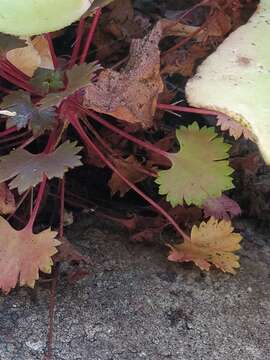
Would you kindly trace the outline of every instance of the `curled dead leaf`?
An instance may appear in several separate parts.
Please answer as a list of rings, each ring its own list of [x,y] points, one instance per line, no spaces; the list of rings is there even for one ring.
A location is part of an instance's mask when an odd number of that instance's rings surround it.
[[[90,85],[85,89],[84,106],[95,111],[111,115],[119,119],[132,123],[141,123],[143,127],[147,128],[153,126],[153,119],[156,109],[158,95],[163,91],[163,82],[160,75],[160,57],[159,42],[162,37],[163,31],[162,23],[158,22],[150,34],[143,39],[137,39],[132,41],[130,51],[130,58],[128,63],[124,69],[119,72],[109,69],[102,71],[98,77],[96,82]]]

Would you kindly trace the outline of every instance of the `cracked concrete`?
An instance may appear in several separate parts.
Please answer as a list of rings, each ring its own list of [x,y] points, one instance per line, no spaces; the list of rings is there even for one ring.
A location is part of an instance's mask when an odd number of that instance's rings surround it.
[[[90,276],[70,286],[63,274],[57,289],[57,301],[54,336],[54,360],[137,360],[141,359],[162,360],[233,360],[263,360],[270,359],[270,294],[269,275],[270,249],[267,235],[260,235],[245,224],[239,223],[246,237],[241,252],[241,269],[237,275],[233,276],[214,271],[204,274],[190,264],[181,265],[167,262],[162,247],[128,243],[125,233],[112,237],[111,232],[116,233],[117,229],[97,223],[97,219],[84,217],[81,222],[74,225],[68,230],[68,236],[85,254],[89,254],[95,263]],[[0,360],[42,360],[46,344],[48,313],[49,290],[40,285],[35,291],[23,288],[15,290],[10,296],[0,296]]]

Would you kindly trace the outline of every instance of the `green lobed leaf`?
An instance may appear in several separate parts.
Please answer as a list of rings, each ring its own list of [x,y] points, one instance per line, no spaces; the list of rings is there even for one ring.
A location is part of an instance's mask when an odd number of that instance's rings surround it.
[[[91,83],[96,71],[101,68],[100,67],[97,62],[93,62],[88,64],[85,63],[81,65],[76,65],[71,69],[66,71],[66,75],[68,83],[66,89],[60,92],[52,93],[49,94],[40,101],[39,105],[41,109],[45,109],[49,107],[54,107],[59,105],[65,99],[73,94],[77,91],[83,89]]]
[[[172,163],[172,167],[168,170],[159,171],[156,183],[159,184],[159,194],[168,196],[165,198],[174,207],[185,203],[189,205],[193,204],[201,207],[204,201],[210,197],[217,197],[221,196],[223,191],[233,188],[232,177],[233,170],[229,165],[228,156],[228,152],[231,146],[223,142],[223,138],[218,136],[214,128],[210,128],[204,127],[200,129],[197,123],[195,122],[187,127],[182,126],[176,131],[176,135],[181,148],[179,152],[170,155],[169,157]]]
[[[34,88],[41,92],[42,93],[47,93],[51,91],[56,91],[60,90],[64,88],[64,79],[63,72],[62,72],[58,70],[52,70],[43,68],[39,68],[35,71],[34,75],[30,81]]]
[[[62,178],[65,172],[67,172],[69,168],[73,168],[81,165],[80,156],[78,154],[81,148],[76,146],[77,143],[67,141],[59,146],[55,151],[48,153],[33,154],[25,150],[19,148],[10,152],[9,154],[0,158],[0,183],[9,180],[13,179],[9,184],[9,188],[13,189],[17,188],[20,194],[32,187],[36,186],[38,184],[43,180],[43,176],[46,175],[48,179],[55,177]]]

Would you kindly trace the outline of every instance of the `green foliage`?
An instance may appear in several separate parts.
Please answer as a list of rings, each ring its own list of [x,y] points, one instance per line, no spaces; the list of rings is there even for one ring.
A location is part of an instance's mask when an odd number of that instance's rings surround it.
[[[210,7],[203,31],[197,26],[187,26],[185,22],[161,19],[152,27],[154,16],[148,17],[143,11],[140,18],[134,9],[132,1],[116,1],[103,13],[97,8],[110,4],[113,0],[27,0],[0,0],[0,31],[20,35],[46,34],[25,41],[9,35],[0,35],[0,76],[5,80],[1,83],[0,178],[0,215],[9,216],[9,220],[0,217],[0,289],[7,293],[18,284],[33,287],[41,272],[50,273],[58,244],[57,233],[48,229],[35,235],[34,224],[47,196],[58,196],[55,191],[47,191],[51,178],[58,178],[60,192],[59,221],[59,259],[79,261],[84,258],[63,240],[65,191],[69,178],[63,180],[65,172],[83,164],[108,170],[90,181],[103,183],[105,178],[113,196],[125,196],[132,189],[145,201],[158,215],[138,211],[126,219],[115,219],[133,233],[132,239],[153,239],[170,225],[181,238],[182,242],[171,246],[169,260],[178,262],[192,261],[203,270],[209,270],[212,264],[225,272],[234,273],[239,266],[238,256],[234,254],[240,247],[241,236],[233,232],[231,218],[240,214],[240,207],[224,192],[234,188],[229,158],[230,146],[214,127],[202,126],[206,120],[199,117],[190,126],[190,117],[176,119],[181,123],[174,137],[175,122],[172,118],[168,129],[162,117],[162,111],[191,112],[218,116],[217,125],[226,130],[235,138],[257,139],[264,128],[263,141],[258,140],[260,147],[270,137],[267,124],[269,112],[268,93],[261,94],[268,86],[269,77],[262,77],[269,71],[267,49],[251,55],[252,65],[248,62],[251,45],[246,46],[247,54],[243,51],[244,40],[252,38],[245,27],[243,41],[231,41],[239,36],[234,34],[224,43],[225,53],[220,50],[209,61],[210,65],[202,66],[201,74],[188,82],[187,91],[190,103],[204,105],[210,101],[210,107],[227,112],[229,107],[243,118],[242,104],[250,116],[259,113],[261,121],[246,119],[245,128],[223,114],[167,104],[176,96],[166,86],[164,74],[174,72],[183,76],[192,75],[197,62],[213,48],[213,40],[220,42],[243,21],[240,10],[251,2],[247,0],[235,0],[233,6],[240,11],[228,10],[227,2],[206,2],[200,5]],[[241,76],[241,86],[237,92],[228,79],[223,83],[210,76],[222,76],[223,66],[227,75]],[[247,96],[251,79],[260,91],[257,107]],[[168,36],[181,37],[180,42],[163,52],[160,42]],[[224,56],[240,50],[241,73],[231,66],[232,56]],[[97,61],[87,64],[83,61],[94,55],[108,68],[102,69]],[[270,7],[263,2],[259,12],[264,20],[269,18],[265,11]],[[80,19],[78,24],[60,32],[50,33]],[[29,48],[24,57],[19,49],[27,43]],[[218,98],[220,102],[230,100],[224,108],[213,101]],[[266,25],[261,24],[262,20],[255,18],[255,23],[266,31]],[[76,140],[84,146],[83,159],[78,155],[81,150]],[[94,40],[96,47],[95,51],[88,52]],[[195,5],[186,12],[190,14],[199,7]],[[173,153],[176,139],[180,149]],[[94,33],[102,15],[96,39]],[[85,186],[91,186],[87,179],[81,179]],[[35,50],[34,39],[39,43],[39,50]],[[159,194],[155,194],[156,182],[159,186]],[[17,217],[23,223],[19,231]],[[13,57],[6,54],[13,48]],[[63,47],[53,48],[63,41]],[[160,199],[159,195],[165,195],[167,200]],[[87,16],[96,16],[88,22]],[[219,88],[226,92],[222,97]],[[164,99],[165,104],[156,104]],[[166,47],[170,42],[163,41]],[[99,113],[107,114],[102,118]],[[44,67],[55,70],[40,69]]]
[[[57,70],[53,70],[41,68],[38,68],[35,72],[33,77],[30,82],[34,87],[36,89],[42,93],[56,92],[64,88],[64,75],[62,71]]]
[[[98,62],[94,62],[89,64],[76,65],[71,69],[66,71],[67,85],[64,91],[51,93],[44,97],[38,104],[41,109],[46,109],[52,107],[57,106],[64,100],[75,93],[77,91],[82,90],[91,83],[94,76],[96,72],[101,67],[96,63]]]
[[[180,146],[180,151],[175,154],[170,154],[169,158],[172,163],[172,167],[168,170],[163,170],[159,172],[156,182],[159,186],[159,193],[162,195],[167,195],[167,199],[173,207],[184,204],[191,205],[202,206],[203,202],[209,197],[217,197],[221,196],[222,192],[233,188],[232,179],[231,175],[234,170],[229,166],[228,157],[228,151],[231,146],[223,142],[223,138],[219,137],[213,128],[204,127],[200,129],[197,123],[194,123],[187,127],[182,127],[175,132]]]

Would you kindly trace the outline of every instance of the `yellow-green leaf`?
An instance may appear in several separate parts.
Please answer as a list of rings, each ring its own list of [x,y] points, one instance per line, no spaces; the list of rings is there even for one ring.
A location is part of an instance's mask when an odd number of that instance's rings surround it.
[[[233,232],[234,229],[230,221],[221,220],[220,222],[212,217],[207,223],[202,222],[199,227],[193,226],[190,240],[184,240],[184,242],[170,247],[171,249],[168,259],[177,262],[188,262],[193,261],[200,269],[208,271],[210,267],[212,263],[218,268],[224,272],[235,274],[235,269],[239,267],[239,257],[232,252],[236,251],[240,249],[240,243],[242,239],[241,235]]]
[[[176,132],[177,138],[180,145],[180,151],[169,156],[173,166],[168,170],[163,170],[159,172],[156,182],[159,186],[159,194],[167,196],[167,200],[174,207],[178,205],[183,205],[184,202],[189,205],[193,204],[201,207],[203,203],[208,197],[217,197],[221,196],[223,191],[233,188],[232,179],[231,175],[234,170],[229,166],[228,157],[228,151],[231,146],[223,142],[223,138],[218,136],[214,128],[210,128],[204,127],[200,129],[196,122],[187,127],[181,127]]]

